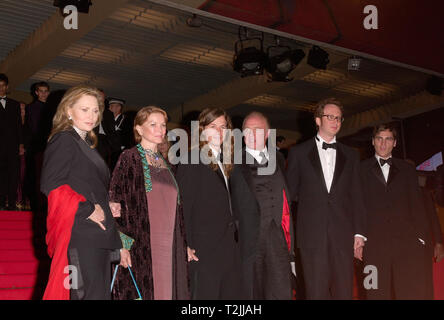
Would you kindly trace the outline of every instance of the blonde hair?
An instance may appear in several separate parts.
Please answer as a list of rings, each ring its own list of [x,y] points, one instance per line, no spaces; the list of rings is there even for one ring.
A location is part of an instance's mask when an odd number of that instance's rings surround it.
[[[231,161],[228,163],[222,163],[227,177],[229,176],[233,168],[233,158],[234,146],[233,137],[231,133],[233,127],[231,119],[225,111],[225,110],[218,108],[206,108],[200,113],[198,118],[199,124],[199,137],[201,137],[203,130],[204,132],[205,127],[221,116],[223,116],[227,123],[227,130],[229,130],[229,134],[225,138],[221,146],[223,153],[224,157],[230,157]],[[217,163],[211,162],[209,165],[212,170],[216,171],[220,168]],[[201,150],[209,141],[200,141],[199,144]],[[209,152],[211,156],[213,156],[210,148]],[[231,140],[231,143],[225,143],[229,141],[227,140]]]
[[[158,107],[154,106],[147,106],[145,107],[144,107],[138,111],[134,120],[134,124],[133,129],[135,141],[136,143],[140,143],[142,139],[142,138],[136,129],[136,126],[142,126],[147,120],[150,115],[154,113],[159,113],[163,115],[165,119],[165,122],[168,122],[168,117],[166,112],[162,109]]]
[[[99,125],[102,119],[102,115],[104,108],[104,103],[101,92],[96,88],[88,86],[77,86],[69,89],[64,95],[61,101],[58,106],[56,113],[53,119],[53,125],[48,141],[58,132],[67,131],[71,129],[73,125],[72,120],[69,120],[68,109],[73,107],[76,102],[82,97],[86,95],[92,96],[96,98],[98,103],[99,109],[99,116],[95,126]],[[91,148],[95,148],[97,144],[97,137],[92,129],[91,131],[87,132],[92,144]]]

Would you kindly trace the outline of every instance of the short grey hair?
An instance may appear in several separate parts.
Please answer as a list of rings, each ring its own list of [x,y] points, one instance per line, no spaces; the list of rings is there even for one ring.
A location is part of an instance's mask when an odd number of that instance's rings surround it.
[[[254,111],[250,113],[244,118],[242,125],[242,130],[246,129],[245,128],[245,124],[246,122],[249,118],[256,117],[261,118],[265,120],[267,127],[267,129],[270,129],[270,124],[268,118],[263,114],[260,112]]]

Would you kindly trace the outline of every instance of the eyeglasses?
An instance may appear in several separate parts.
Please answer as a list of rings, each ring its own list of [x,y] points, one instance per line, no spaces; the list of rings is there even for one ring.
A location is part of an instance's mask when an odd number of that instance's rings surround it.
[[[328,115],[324,114],[323,116],[322,114],[322,117],[326,117],[329,121],[334,121],[334,120],[338,122],[343,122],[344,120],[344,118],[342,117],[332,115]]]

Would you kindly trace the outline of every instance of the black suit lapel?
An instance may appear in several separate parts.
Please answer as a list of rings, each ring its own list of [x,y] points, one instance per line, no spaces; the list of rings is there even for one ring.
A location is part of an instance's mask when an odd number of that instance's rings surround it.
[[[376,158],[374,158],[373,163],[372,167],[371,165],[371,170],[373,173],[377,178],[380,182],[386,186],[387,184],[387,182],[386,182],[381,168]]]
[[[393,181],[398,174],[399,170],[396,166],[395,161],[393,161],[392,165],[390,167],[389,173],[387,181],[387,186],[389,186]]]
[[[217,163],[217,170],[215,171],[220,180],[223,184],[227,190],[228,192],[227,185],[225,182],[225,179],[223,174],[219,165]]]
[[[334,173],[332,183],[330,190],[330,192],[332,191],[337,183],[338,180],[342,173],[343,169],[344,169],[346,160],[345,155],[340,144],[338,143],[337,145],[336,156]]]
[[[252,194],[255,194],[255,190],[253,181],[250,168],[248,163],[253,163],[257,163],[254,158],[244,149],[243,151],[242,158],[241,170],[245,180]],[[248,157],[248,162],[246,160]]]
[[[316,143],[313,138],[313,146],[311,150],[308,155],[310,162],[314,168],[314,169],[317,174],[319,179],[320,179],[321,183],[324,187],[325,191],[328,192],[327,185],[326,187],[325,179],[323,174],[322,167]]]
[[[104,161],[100,155],[97,151],[90,148],[85,141],[83,141],[77,133],[74,130],[70,132],[72,133],[82,152],[86,155],[88,159],[92,161],[99,171],[99,177],[106,189],[108,189],[108,184],[110,176],[109,170]]]

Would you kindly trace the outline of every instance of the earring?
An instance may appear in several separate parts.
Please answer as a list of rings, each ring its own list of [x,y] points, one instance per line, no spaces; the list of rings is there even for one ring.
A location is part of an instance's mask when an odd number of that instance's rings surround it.
[[[68,120],[72,120],[72,117],[70,116],[69,115]]]

